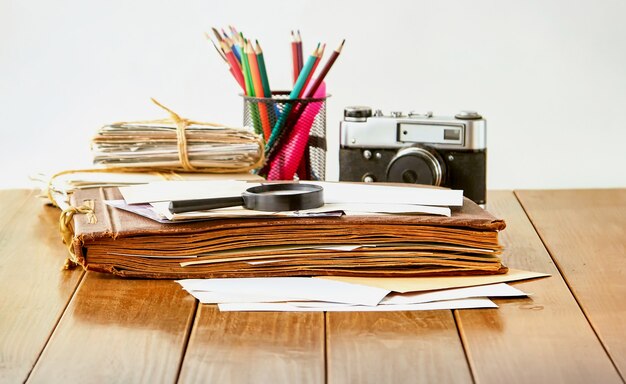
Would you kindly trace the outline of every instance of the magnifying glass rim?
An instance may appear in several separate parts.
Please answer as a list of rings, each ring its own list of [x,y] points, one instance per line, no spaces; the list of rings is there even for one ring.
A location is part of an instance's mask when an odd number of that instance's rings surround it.
[[[300,191],[300,192],[296,194],[302,194],[318,192],[324,190],[321,186],[314,184],[290,183],[272,183],[268,184],[263,184],[251,187],[247,189],[244,193],[251,194],[261,194],[266,192],[279,191],[285,191],[289,190]]]
[[[271,184],[264,184],[248,188],[242,195],[244,202],[244,206],[248,209],[263,211],[286,211],[303,210],[317,208],[323,206],[324,202],[323,197],[323,187],[313,184],[287,183],[273,183]],[[298,193],[288,194],[265,194],[265,192],[280,191],[290,191],[298,191]]]

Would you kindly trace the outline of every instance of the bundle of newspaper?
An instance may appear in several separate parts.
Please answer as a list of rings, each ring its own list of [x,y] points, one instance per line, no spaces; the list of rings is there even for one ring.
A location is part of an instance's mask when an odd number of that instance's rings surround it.
[[[157,120],[122,122],[106,125],[99,129],[92,140],[91,147],[96,167],[89,169],[69,169],[50,175],[38,174],[30,177],[39,183],[42,191],[50,203],[63,209],[69,208],[69,196],[77,190],[93,188],[115,187],[147,183],[162,180],[256,180],[263,179],[250,171],[263,165],[264,159],[263,139],[246,128],[235,128],[213,123],[194,121],[180,116],[154,99],[153,103],[168,113],[169,117]]]
[[[210,172],[244,172],[260,166],[263,160],[263,145],[261,139],[255,134],[243,128],[233,128],[217,125],[188,121],[184,128],[181,141],[181,129],[175,121],[160,120],[162,121],[116,123],[103,126],[92,140],[93,164],[114,167],[155,168],[161,169]]]

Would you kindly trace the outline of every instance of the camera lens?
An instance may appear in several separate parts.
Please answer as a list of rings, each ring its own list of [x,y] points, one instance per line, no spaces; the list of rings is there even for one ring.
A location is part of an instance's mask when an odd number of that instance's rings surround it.
[[[441,185],[445,177],[445,164],[435,150],[421,146],[411,146],[398,151],[387,167],[387,181],[417,184],[436,185]]]
[[[419,178],[417,173],[413,170],[406,170],[404,171],[403,171],[401,176],[402,178],[402,182],[407,183],[417,183],[417,182]]]

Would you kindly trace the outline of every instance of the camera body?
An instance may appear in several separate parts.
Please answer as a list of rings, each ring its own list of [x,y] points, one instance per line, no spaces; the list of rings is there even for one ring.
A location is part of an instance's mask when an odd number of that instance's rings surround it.
[[[438,117],[429,112],[425,114],[391,112],[388,116],[377,110],[373,115],[370,107],[345,107],[343,120],[340,125],[339,181],[388,182],[414,183],[448,187],[454,189],[462,189],[466,197],[481,205],[486,204],[486,121],[477,112],[465,111],[461,112],[452,117]]]

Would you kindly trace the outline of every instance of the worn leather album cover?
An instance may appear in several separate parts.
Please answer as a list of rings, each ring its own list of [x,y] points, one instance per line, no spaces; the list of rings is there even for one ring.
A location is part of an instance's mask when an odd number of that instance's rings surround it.
[[[76,214],[73,218],[74,233],[71,246],[75,255],[75,261],[88,270],[104,272],[126,277],[179,279],[184,278],[300,276],[330,275],[391,277],[484,274],[499,274],[508,271],[499,258],[502,248],[498,240],[498,233],[506,227],[504,221],[496,218],[468,199],[448,217],[429,215],[382,215],[327,217],[288,217],[223,219],[164,224],[108,206],[104,200],[122,199],[117,187],[79,190],[72,195],[72,206],[78,206],[88,200],[93,200],[96,222],[91,224],[86,215]]]

